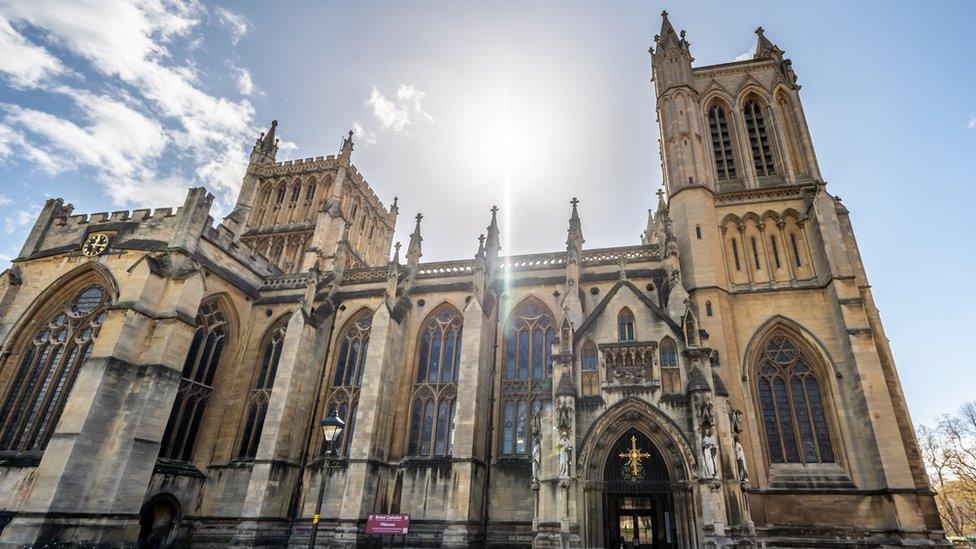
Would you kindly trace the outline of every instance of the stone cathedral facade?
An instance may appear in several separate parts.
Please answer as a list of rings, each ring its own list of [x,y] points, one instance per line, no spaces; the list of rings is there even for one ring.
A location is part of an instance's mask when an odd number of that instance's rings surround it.
[[[644,196],[651,207],[641,241],[603,249],[586,248],[578,201],[569,202],[566,249],[529,255],[503,255],[495,207],[486,212],[486,234],[472,237],[471,259],[423,263],[422,215],[417,214],[406,250],[390,242],[399,216],[396,199],[384,204],[354,164],[351,133],[336,155],[277,162],[276,123],[255,142],[235,211],[218,224],[209,216],[213,196],[193,188],[180,208],[80,215],[60,199],[48,200],[14,264],[0,278],[0,546],[306,547],[321,491],[323,495],[316,545],[568,547],[879,547],[946,544],[902,390],[845,206],[827,191],[810,137],[791,63],[759,30],[754,59],[693,68],[689,42],[665,17],[651,53],[665,191]],[[373,514],[410,514],[410,532],[402,539],[367,536],[367,516]],[[328,457],[319,422],[332,413],[346,422]]]

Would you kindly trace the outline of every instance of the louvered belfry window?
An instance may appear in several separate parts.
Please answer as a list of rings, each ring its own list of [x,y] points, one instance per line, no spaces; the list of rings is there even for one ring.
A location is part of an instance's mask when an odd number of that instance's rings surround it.
[[[419,348],[411,408],[410,434],[408,451],[409,455],[419,457],[438,457],[450,455],[452,451],[457,399],[457,382],[460,362],[462,319],[457,309],[445,303],[432,313],[420,332]]]
[[[709,122],[718,180],[736,179],[736,172],[732,145],[731,134],[725,109],[716,103],[709,111]]]
[[[227,341],[227,321],[216,300],[202,304],[196,318],[196,330],[183,366],[180,385],[162,441],[160,457],[176,460],[187,461],[191,460],[193,450],[206,407],[213,392],[213,384],[217,368]]]
[[[757,375],[757,390],[770,461],[775,464],[790,463],[831,463],[835,461],[820,382],[808,358],[789,336],[776,332],[765,345],[759,360]]]
[[[757,176],[761,177],[771,175],[775,173],[772,153],[762,106],[756,100],[749,100],[745,105],[743,112]]]
[[[20,354],[17,368],[0,411],[0,451],[43,451],[53,433],[81,367],[90,355],[94,341],[106,317],[107,291],[102,285],[94,283],[81,286],[60,301],[39,325],[34,325],[27,337],[31,338]]]

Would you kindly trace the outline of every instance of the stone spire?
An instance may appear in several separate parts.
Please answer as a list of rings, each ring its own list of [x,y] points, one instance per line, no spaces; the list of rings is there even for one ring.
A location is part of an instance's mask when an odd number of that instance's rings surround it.
[[[657,48],[651,53],[658,54],[668,51],[669,49],[676,48],[688,53],[690,45],[685,38],[685,32],[682,30],[680,34],[676,33],[668,18],[668,11],[661,11],[662,21],[660,32],[654,39]]]
[[[266,132],[262,133],[256,141],[251,153],[251,161],[260,164],[274,163],[275,161],[279,141],[276,136],[277,120],[273,120],[270,129]]]
[[[757,36],[757,44],[754,59],[773,59],[781,63],[783,59],[783,51],[764,36],[764,29],[760,26],[754,31]]]
[[[654,218],[652,209],[648,209],[646,227],[645,225],[645,230],[641,235],[641,240],[642,244],[646,245],[650,244],[654,242]]]
[[[486,270],[489,277],[494,276],[497,263],[498,253],[501,249],[500,240],[500,232],[498,227],[497,218],[498,206],[492,206],[491,210],[491,218],[489,226],[487,228],[487,234],[485,244],[485,250]]]
[[[485,257],[485,243],[486,237],[483,233],[478,236],[479,246],[475,258],[483,260]]]
[[[351,159],[351,155],[354,148],[353,139],[353,132],[354,131],[350,130],[347,137],[343,138],[341,148],[340,154],[340,158],[347,160],[347,161]]]
[[[423,239],[421,235],[421,221],[423,216],[420,212],[416,216],[416,223],[414,231],[410,236],[407,253],[407,263],[410,268],[415,271],[422,256],[422,250],[421,243]]]
[[[387,296],[391,299],[395,299],[397,286],[399,281],[400,267],[400,260],[399,255],[400,253],[401,243],[397,241],[394,246],[394,255],[388,266],[387,281],[387,286],[386,290]]]
[[[571,216],[569,222],[568,234],[566,243],[567,247],[567,261],[580,263],[582,258],[582,246],[585,241],[577,208],[579,201],[575,196],[570,202],[572,206]]]

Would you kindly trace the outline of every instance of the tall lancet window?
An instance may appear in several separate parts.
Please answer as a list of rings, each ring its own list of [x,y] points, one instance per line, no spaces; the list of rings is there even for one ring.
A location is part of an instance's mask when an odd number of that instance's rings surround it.
[[[335,452],[346,456],[355,431],[355,422],[370,337],[373,312],[369,310],[363,310],[352,317],[347,323],[336,342],[338,353],[333,374],[332,384],[328,398],[327,413],[335,411],[345,422],[345,427],[341,435],[341,439],[335,442]]]
[[[775,173],[771,148],[763,112],[763,106],[751,98],[745,105],[743,112],[757,176],[767,176]]]
[[[160,457],[177,460],[188,461],[192,459],[192,454],[204,412],[213,391],[213,384],[216,371],[227,341],[227,321],[215,298],[201,305],[196,318],[196,330],[183,366],[180,385],[162,441]]]
[[[501,407],[503,432],[501,450],[502,455],[525,455],[531,447],[530,418],[543,410],[551,409],[551,389],[552,367],[551,350],[555,335],[553,316],[548,307],[535,297],[529,297],[517,306],[510,316],[506,328],[504,345],[505,349],[502,385],[502,403]]]
[[[71,289],[61,292],[49,302],[26,328],[10,367],[16,368],[0,412],[0,451],[43,451],[57,424],[79,371],[91,353],[94,341],[107,315],[106,306],[109,297],[105,286],[88,278],[87,282],[72,285]]]
[[[259,368],[254,386],[250,392],[246,409],[245,420],[238,457],[244,459],[252,459],[256,456],[274,382],[282,352],[287,327],[288,317],[277,322],[266,334],[261,349]]]
[[[420,331],[416,372],[411,407],[410,433],[408,453],[412,456],[423,457],[446,456],[452,453],[456,409],[457,381],[459,373],[462,319],[457,309],[448,304],[443,304],[432,312]]]
[[[835,459],[824,405],[822,386],[810,357],[784,332],[775,332],[764,345],[757,367],[756,386],[769,457],[772,463],[833,463]]]
[[[725,110],[722,106],[714,104],[709,111],[709,122],[718,180],[736,179],[736,173],[732,145],[731,134]]]
[[[630,309],[625,307],[618,314],[618,341],[635,341],[635,323],[633,314]]]

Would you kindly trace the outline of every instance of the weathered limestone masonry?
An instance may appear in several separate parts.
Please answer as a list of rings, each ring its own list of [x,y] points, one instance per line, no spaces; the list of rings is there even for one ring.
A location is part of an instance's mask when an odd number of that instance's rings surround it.
[[[76,215],[60,198],[46,202],[19,256],[0,278],[0,547],[81,546],[305,547],[314,529],[319,547],[402,544],[411,547],[825,547],[947,546],[899,381],[846,209],[825,187],[805,119],[793,65],[759,28],[754,59],[693,68],[690,44],[664,17],[650,53],[664,178],[639,244],[586,249],[580,200],[570,201],[565,251],[502,257],[496,207],[471,259],[423,263],[422,215],[417,214],[403,262],[392,238],[398,215],[396,198],[385,207],[352,162],[352,134],[343,139],[336,155],[277,162],[277,122],[255,142],[234,212],[217,225],[210,216],[213,196],[193,188],[180,208]],[[370,514],[410,514],[409,534],[381,539],[365,533]],[[324,441],[319,421],[332,414],[345,422],[334,443]]]

